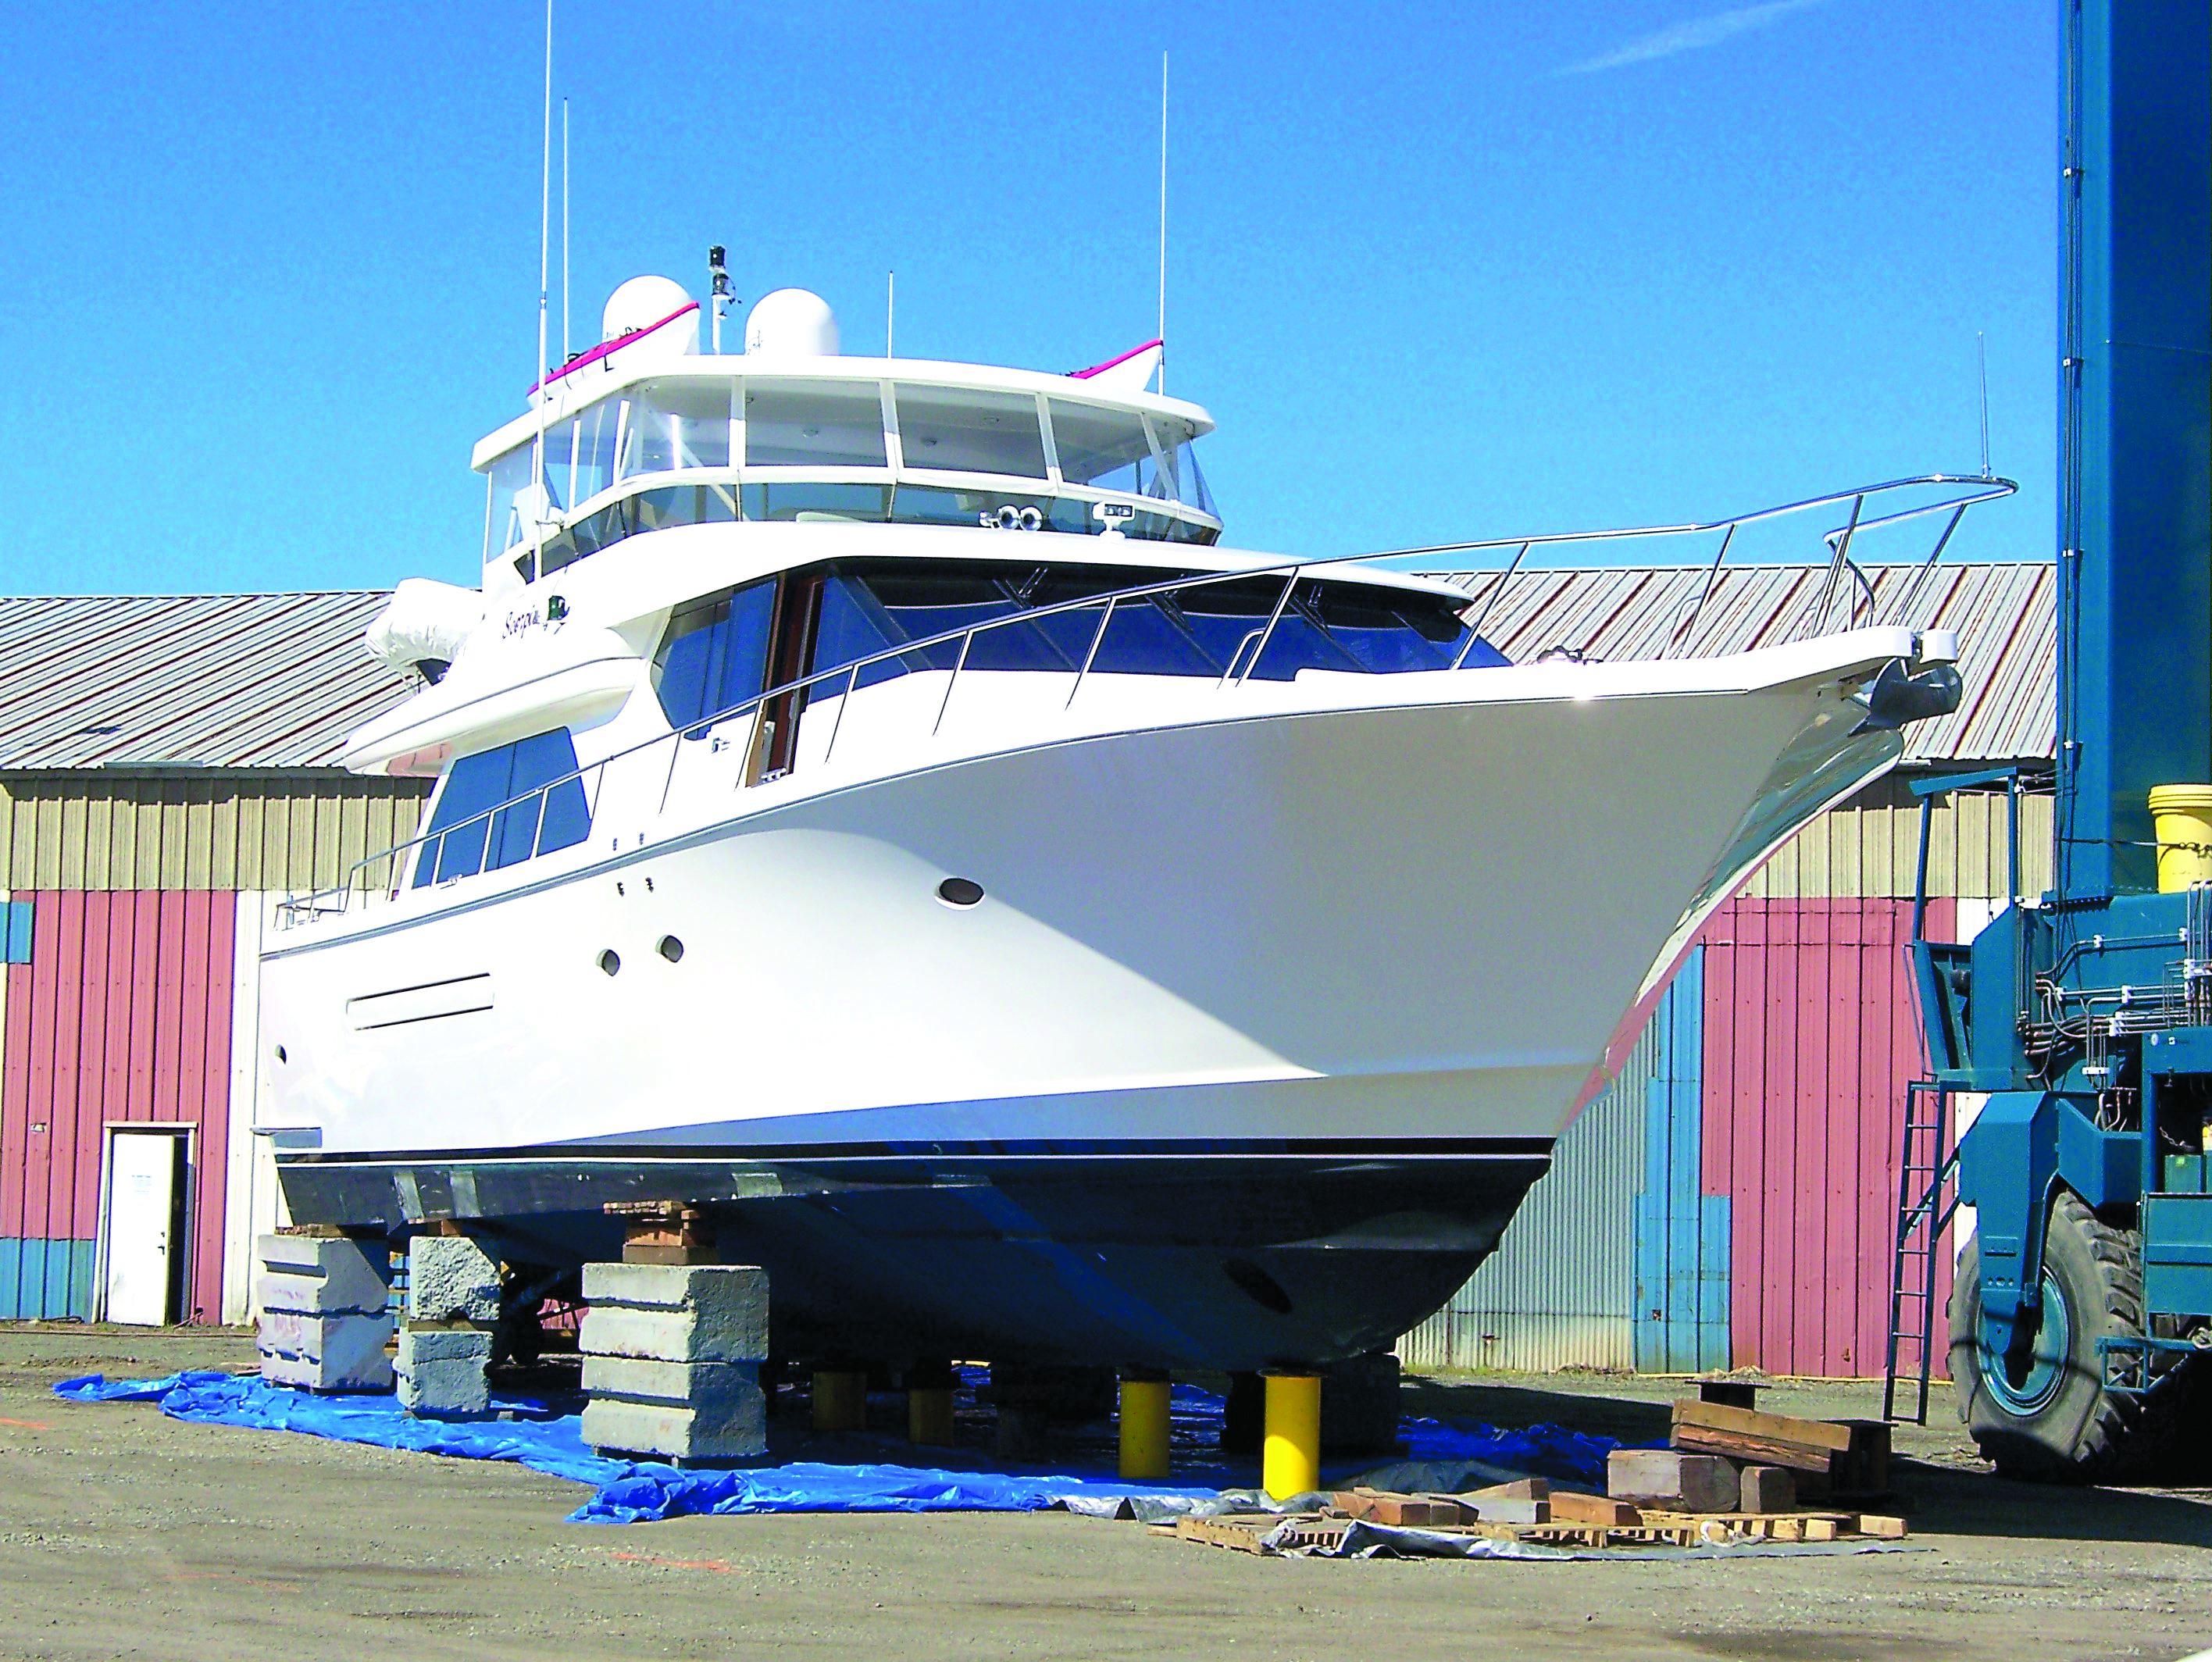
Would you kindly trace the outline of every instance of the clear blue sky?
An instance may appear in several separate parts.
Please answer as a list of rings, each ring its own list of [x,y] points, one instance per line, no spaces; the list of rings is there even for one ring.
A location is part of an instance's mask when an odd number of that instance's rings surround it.
[[[739,294],[804,285],[838,308],[848,350],[882,350],[884,272],[897,270],[901,353],[1063,370],[1103,359],[1153,332],[1158,54],[1172,54],[1169,387],[1209,406],[1222,427],[1200,452],[1237,544],[1304,555],[1711,513],[1904,473],[1977,464],[1975,331],[1986,331],[1995,463],[2025,486],[1960,543],[1984,557],[2046,554],[2053,520],[2057,0],[1566,0],[1425,5],[783,6],[558,0],[555,82],[573,101],[574,342],[588,345],[613,284],[653,270],[702,289],[705,246],[726,243]],[[470,446],[519,409],[535,355],[542,11],[533,3],[26,6],[9,24],[10,96],[0,105],[0,346],[18,391],[0,406],[0,587],[19,592],[376,585],[413,573],[474,581],[483,497]]]

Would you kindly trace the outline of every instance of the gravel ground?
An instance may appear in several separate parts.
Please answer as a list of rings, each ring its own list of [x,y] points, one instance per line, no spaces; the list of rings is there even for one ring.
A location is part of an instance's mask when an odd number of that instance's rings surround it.
[[[510,1465],[453,1461],[267,1432],[179,1424],[144,1405],[72,1406],[50,1396],[53,1380],[90,1370],[120,1376],[251,1364],[251,1343],[234,1334],[0,1328],[0,1657],[354,1657],[395,1646],[410,1658],[794,1655],[884,1657],[1262,1655],[1287,1661],[1368,1654],[1845,1659],[1905,1657],[2179,1658],[2212,1641],[2212,1491],[2057,1491],[2009,1485],[1986,1474],[1939,1404],[1935,1428],[1900,1428],[1901,1477],[1921,1553],[1719,1562],[1519,1564],[1264,1560],[1159,1539],[1141,1528],[1057,1514],[695,1519],[614,1529],[564,1524],[580,1489]],[[1514,1424],[1544,1420],[1623,1436],[1663,1435],[1670,1382],[1591,1376],[1485,1375],[1409,1383],[1407,1409]],[[1784,1384],[1763,1399],[1783,1412],[1869,1416],[1879,1392],[1864,1386]]]

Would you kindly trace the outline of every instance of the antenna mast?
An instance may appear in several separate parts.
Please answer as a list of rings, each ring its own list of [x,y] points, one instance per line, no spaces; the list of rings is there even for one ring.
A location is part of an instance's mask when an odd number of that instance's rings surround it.
[[[1157,383],[1158,391],[1164,395],[1164,351],[1167,252],[1168,128],[1168,52],[1162,52],[1159,197],[1158,294],[1158,337],[1163,343]]]
[[[532,480],[535,499],[533,505],[538,536],[531,549],[531,579],[536,576],[538,549],[548,522],[544,460],[546,428],[550,394],[546,362],[549,325],[551,104],[553,0],[546,0],[541,187],[540,293],[538,300],[537,391],[538,428],[533,446]]]
[[[1984,335],[1978,331],[1978,356],[1979,373],[1979,410],[1981,468],[1983,478],[1992,477],[1990,453],[1985,342]]]
[[[573,356],[570,310],[570,197],[569,176],[569,100],[565,96],[562,99],[562,276],[563,294],[562,361],[564,366]]]

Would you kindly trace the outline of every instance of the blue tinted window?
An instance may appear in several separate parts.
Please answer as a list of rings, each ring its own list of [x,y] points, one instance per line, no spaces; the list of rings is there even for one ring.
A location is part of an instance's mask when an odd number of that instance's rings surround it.
[[[678,611],[656,661],[655,688],[671,725],[687,730],[713,716],[742,705],[763,692],[775,605],[775,582],[769,579]],[[703,729],[687,732],[687,737],[702,737]]]
[[[574,777],[576,761],[572,737],[562,728],[457,760],[450,769],[433,813],[414,880],[416,888],[517,864],[532,856],[580,843],[589,834],[589,815],[581,780]],[[561,780],[549,792],[538,788]]]
[[[1463,600],[1304,578],[1286,605],[1280,577],[1230,579],[1121,602],[1091,664],[1094,673],[1218,676],[1232,668],[1257,680],[1288,680],[1304,668],[1378,674],[1450,668],[1468,636],[1459,616]],[[822,581],[810,672],[830,670],[919,640],[1039,608],[1171,579],[1174,574],[1152,569],[978,561],[941,565],[873,561],[829,567]],[[1103,610],[1078,609],[1029,622],[1008,624],[976,636],[965,662],[969,670],[1074,670],[1090,655]],[[960,652],[957,640],[889,658],[860,674],[860,685],[874,684],[913,670],[953,668]],[[1469,646],[1465,664],[1478,668],[1507,662],[1488,642]],[[819,697],[842,694],[843,682],[832,680],[814,688]]]

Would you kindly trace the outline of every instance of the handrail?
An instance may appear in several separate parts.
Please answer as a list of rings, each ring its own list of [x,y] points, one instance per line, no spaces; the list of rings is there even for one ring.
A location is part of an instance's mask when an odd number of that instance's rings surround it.
[[[684,740],[712,727],[752,715],[780,699],[794,698],[818,683],[843,678],[846,688],[823,754],[824,761],[833,751],[860,675],[870,668],[957,641],[960,648],[931,731],[939,731],[954,689],[979,634],[1097,608],[1103,613],[1063,708],[1071,707],[1092,667],[1115,610],[1126,603],[1224,584],[1282,576],[1285,583],[1243,673],[1237,667],[1253,636],[1243,638],[1217,687],[1242,686],[1256,668],[1300,581],[1314,573],[1422,555],[1516,547],[1515,557],[1489,591],[1450,669],[1462,669],[1503,589],[1532,547],[1578,542],[1725,532],[1698,605],[1670,636],[1662,655],[1688,632],[1716,585],[1721,561],[1737,527],[1842,501],[1853,501],[1851,525],[1823,539],[1834,543],[1823,600],[1847,567],[1873,601],[1872,588],[1847,555],[1852,532],[1953,509],[1954,513],[1928,564],[1931,566],[1967,507],[2014,493],[2016,483],[2002,479],[1933,474],[1849,490],[1723,520],[1660,527],[1493,539],[1175,576],[1014,612],[946,630],[805,675],[608,755],[451,825],[431,829],[352,862],[337,883],[287,897],[279,909],[285,915],[318,916],[345,910],[354,892],[369,892],[356,878],[369,866],[390,860],[389,888],[396,895],[410,854],[486,822],[486,857],[489,852],[489,821],[534,797],[538,799],[538,828],[532,844],[533,858],[551,792],[594,774],[588,815],[596,820],[599,792],[608,767],[666,743],[672,749],[662,794],[664,810]],[[1990,487],[1975,494],[1862,522],[1859,511],[1869,498],[1899,488],[1952,485]],[[1916,597],[1927,568],[1924,565],[1907,598]],[[1825,604],[1813,614],[1815,623],[1826,614]]]

